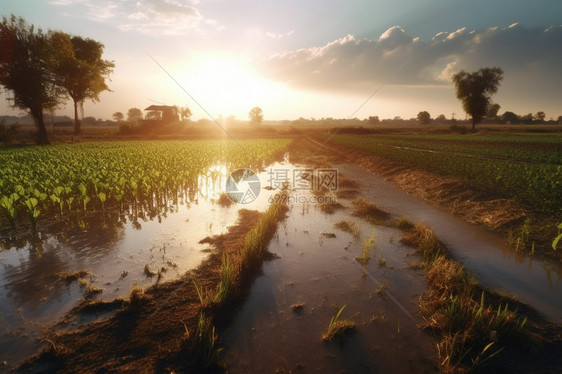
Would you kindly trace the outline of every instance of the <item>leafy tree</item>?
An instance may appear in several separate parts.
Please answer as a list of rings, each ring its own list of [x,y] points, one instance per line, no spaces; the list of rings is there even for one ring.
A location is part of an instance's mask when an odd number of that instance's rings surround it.
[[[113,119],[118,122],[121,122],[124,118],[124,116],[122,112],[117,112],[113,113]]]
[[[558,124],[562,124],[562,116],[559,116],[557,119]]]
[[[511,123],[512,124],[517,123],[519,119],[518,115],[513,112],[509,111],[506,111],[501,117],[502,121]]]
[[[526,114],[528,115],[524,115],[520,117],[520,121],[524,123],[531,124],[533,123],[533,114],[531,113]]]
[[[417,115],[417,121],[421,124],[430,124],[431,122],[431,117],[429,112],[425,111],[420,111]]]
[[[180,107],[179,109],[179,113],[182,121],[186,121],[190,119],[192,115],[192,113],[188,106],[184,107]]]
[[[440,114],[440,115],[436,117],[436,121],[441,122],[445,122],[447,120],[445,115],[444,114]]]
[[[263,112],[261,108],[259,107],[253,107],[249,113],[250,122],[252,125],[259,126],[263,120]]]
[[[127,121],[133,123],[138,124],[139,121],[143,119],[143,114],[141,110],[141,109],[134,107],[132,108],[130,108],[127,113]]]
[[[485,117],[489,120],[495,120],[498,118],[498,114],[499,110],[501,107],[499,104],[495,103],[490,103],[490,104],[488,107]]]
[[[106,83],[106,80],[112,72],[115,65],[110,61],[102,59],[104,45],[98,42],[88,38],[85,39],[79,36],[71,36],[62,32],[55,32],[52,36],[54,44],[54,48],[53,52],[56,56],[55,74],[59,85],[64,88],[67,94],[72,98],[74,105],[75,127],[75,134],[81,133],[81,126],[78,114],[78,107],[83,113],[83,104],[86,99],[99,102],[99,97],[100,93],[109,89]]]
[[[372,125],[376,125],[380,123],[380,120],[378,116],[369,116],[368,121],[369,124]]]
[[[36,30],[33,26],[28,25],[23,18],[17,18],[12,15],[10,19],[3,17],[0,27],[0,84],[13,93],[13,100],[12,105],[17,108],[29,111],[34,120],[37,131],[37,144],[49,144],[48,137],[44,121],[43,113],[53,110],[64,100],[64,94],[57,84],[56,77],[53,73],[53,56],[51,52],[53,48],[52,38],[47,34],[43,33],[41,29]]]
[[[467,114],[472,117],[472,130],[475,131],[475,125],[480,122],[487,112],[490,104],[491,95],[497,92],[500,82],[503,78],[503,70],[497,67],[491,68],[484,68],[472,73],[468,73],[462,70],[458,74],[454,74],[452,78],[456,88],[456,95],[458,99],[462,101],[463,108]]]
[[[534,119],[537,121],[542,122],[545,120],[546,115],[544,111],[539,111],[534,115]]]

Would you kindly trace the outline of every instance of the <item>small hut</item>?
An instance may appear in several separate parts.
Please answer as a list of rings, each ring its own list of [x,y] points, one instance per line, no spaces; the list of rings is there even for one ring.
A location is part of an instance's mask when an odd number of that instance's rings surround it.
[[[152,105],[144,109],[147,112],[159,112],[160,114],[159,118],[151,119],[155,121],[159,121],[164,124],[179,121],[178,109],[176,106],[156,105]],[[149,118],[146,115],[145,118]]]

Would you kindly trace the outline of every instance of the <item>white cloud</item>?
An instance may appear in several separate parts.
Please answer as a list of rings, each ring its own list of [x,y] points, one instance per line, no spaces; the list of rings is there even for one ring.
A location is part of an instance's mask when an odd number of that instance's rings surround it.
[[[221,29],[215,21],[204,18],[192,4],[197,4],[197,1],[188,2],[184,0],[138,0],[134,3],[129,1],[89,0],[53,0],[48,3],[54,6],[61,6],[73,9],[68,14],[78,14],[94,21],[114,24],[122,30],[126,31],[157,35],[180,35],[188,31],[202,31],[206,28]]]
[[[450,84],[451,75],[461,70],[473,71],[485,66],[498,66],[504,69],[506,80],[523,84],[528,81],[535,85],[539,83],[562,86],[562,26],[551,27],[546,30],[528,29],[514,24],[506,28],[491,27],[485,30],[471,31],[461,28],[452,32],[440,32],[428,41],[408,35],[402,28],[395,26],[388,29],[376,40],[358,39],[351,35],[329,42],[324,45],[290,51],[274,55],[260,64],[261,72],[270,78],[305,88],[339,90],[368,86],[372,87],[382,82],[395,73],[390,84],[419,85]],[[400,71],[396,72],[397,67],[406,64]]]
[[[266,36],[273,39],[280,39],[285,37],[290,36],[294,34],[294,30],[292,30],[290,31],[285,33],[281,33],[265,32],[265,36]]]

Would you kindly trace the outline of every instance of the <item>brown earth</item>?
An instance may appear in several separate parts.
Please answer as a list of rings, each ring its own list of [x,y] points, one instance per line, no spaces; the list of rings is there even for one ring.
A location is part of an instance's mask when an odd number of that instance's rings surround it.
[[[79,330],[61,333],[56,326],[47,333],[49,345],[44,351],[29,359],[19,368],[17,372],[30,373],[56,372],[61,373],[126,372],[137,373],[170,372],[181,366],[180,342],[184,339],[186,330],[193,332],[197,330],[198,316],[202,308],[193,280],[204,290],[215,290],[220,280],[221,261],[224,254],[237,254],[244,245],[246,235],[258,222],[260,215],[257,211],[240,210],[238,224],[229,228],[228,233],[205,240],[213,246],[211,254],[197,269],[188,273],[178,280],[155,285],[144,291],[133,289],[130,299],[106,303],[83,304],[71,312],[75,317],[83,313],[106,308],[118,311],[108,319],[88,324]],[[206,313],[214,316],[214,322],[226,321],[236,308],[236,303],[231,303],[220,310],[207,310]],[[64,325],[72,319],[72,315],[65,318]],[[239,291],[238,296],[242,297],[246,290]]]

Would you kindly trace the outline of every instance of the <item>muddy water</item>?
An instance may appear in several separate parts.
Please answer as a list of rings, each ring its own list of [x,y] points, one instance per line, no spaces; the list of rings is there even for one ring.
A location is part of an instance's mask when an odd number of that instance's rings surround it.
[[[408,216],[415,222],[421,220],[429,224],[451,251],[454,257],[460,261],[484,286],[506,293],[533,307],[553,322],[562,323],[562,264],[515,252],[507,247],[505,238],[481,228],[466,223],[444,211],[436,208],[423,201],[404,192],[393,185],[355,165],[346,164],[337,166],[348,177],[356,180],[360,184],[359,188],[367,199],[374,201],[379,207],[394,214]]]
[[[230,373],[267,372],[371,373],[382,372],[418,373],[438,371],[434,340],[415,326],[422,322],[417,312],[416,300],[426,287],[422,271],[410,266],[421,261],[412,250],[398,243],[402,231],[384,227],[376,227],[350,215],[343,209],[331,215],[324,214],[314,204],[294,204],[291,208],[288,218],[278,230],[278,234],[268,249],[280,257],[264,264],[263,273],[255,282],[250,294],[238,314],[233,324],[225,334],[225,351],[223,359]],[[325,343],[321,338],[333,316],[342,305],[346,306],[341,317],[356,322],[356,330],[339,342]],[[374,234],[375,242],[366,265],[360,264],[354,259],[361,254],[364,240]],[[341,220],[353,221],[360,229],[359,238],[334,228],[334,224]],[[303,304],[302,310],[293,310],[292,305]]]
[[[240,206],[221,207],[215,202],[223,190],[227,176],[223,174],[215,177],[201,176],[198,181],[197,190],[181,203],[175,204],[170,202],[164,213],[160,212],[152,218],[145,216],[134,222],[114,219],[116,215],[98,213],[91,216],[86,229],[74,228],[69,230],[45,229],[38,238],[24,232],[19,234],[17,238],[2,238],[2,246],[4,250],[0,251],[0,365],[4,360],[11,366],[39,350],[43,345],[40,339],[45,328],[60,319],[84,297],[86,288],[75,282],[67,283],[56,274],[63,272],[86,270],[92,275],[86,278],[87,286],[98,288],[102,290],[95,298],[103,300],[112,300],[118,297],[128,296],[132,286],[148,287],[153,284],[175,278],[198,265],[207,255],[208,245],[198,244],[201,239],[226,232],[227,227],[235,224]],[[267,198],[272,192],[264,190],[252,205],[251,209],[263,210],[268,206]],[[145,272],[145,268],[154,274],[150,276]]]

